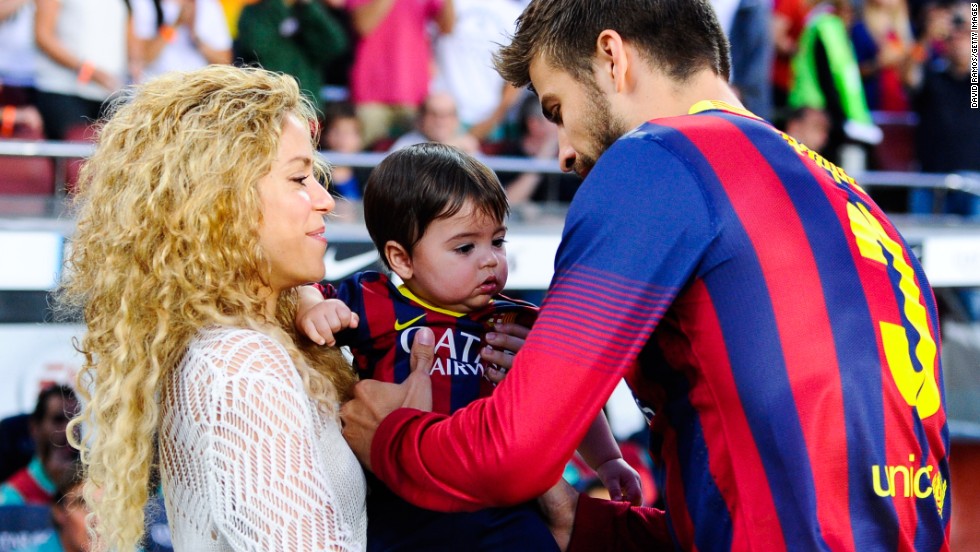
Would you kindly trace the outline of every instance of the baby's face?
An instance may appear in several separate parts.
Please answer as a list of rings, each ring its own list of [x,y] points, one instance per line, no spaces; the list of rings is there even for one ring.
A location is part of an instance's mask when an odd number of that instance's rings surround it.
[[[412,252],[412,277],[406,280],[406,284],[413,293],[434,306],[458,312],[469,313],[487,305],[493,296],[504,288],[508,275],[508,268],[505,247],[506,228],[503,223],[475,209],[469,200],[460,211],[451,217],[437,219],[430,224]]]
[[[338,119],[327,131],[325,138],[325,144],[328,149],[335,151],[346,153],[355,153],[360,152],[363,148],[363,144],[360,132],[360,126],[356,118],[346,118],[344,119]]]

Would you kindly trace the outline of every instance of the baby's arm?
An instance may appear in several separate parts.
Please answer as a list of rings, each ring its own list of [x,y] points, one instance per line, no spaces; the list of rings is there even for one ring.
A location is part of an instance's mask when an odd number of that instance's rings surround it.
[[[357,328],[359,320],[358,315],[339,299],[324,299],[323,294],[314,286],[310,285],[298,286],[299,301],[297,307],[295,322],[297,330],[305,334],[314,342],[320,345],[334,346],[336,344],[335,333],[348,328]]]
[[[636,506],[642,505],[642,492],[639,473],[623,460],[620,449],[612,433],[604,414],[600,412],[591,425],[579,446],[578,451],[589,466],[593,468],[605,487],[609,492],[611,499],[617,501],[627,501]]]

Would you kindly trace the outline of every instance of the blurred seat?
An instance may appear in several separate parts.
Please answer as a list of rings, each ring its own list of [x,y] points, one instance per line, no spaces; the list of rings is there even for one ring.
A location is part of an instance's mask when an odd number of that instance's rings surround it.
[[[74,142],[94,142],[95,136],[94,126],[86,124],[80,124],[69,127],[65,134],[65,141]],[[64,177],[65,191],[70,194],[74,189],[78,181],[78,174],[84,162],[84,159],[73,158],[75,159],[66,159],[64,164],[65,170]]]
[[[50,158],[36,157],[24,157],[0,156],[0,194],[35,195],[51,195],[54,191],[54,163]],[[36,141],[45,139],[43,134],[39,131],[23,126],[19,126],[14,129],[11,139]]]

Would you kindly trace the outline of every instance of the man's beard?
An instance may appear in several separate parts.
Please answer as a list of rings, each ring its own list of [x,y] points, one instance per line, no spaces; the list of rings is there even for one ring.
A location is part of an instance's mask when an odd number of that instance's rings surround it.
[[[577,152],[576,160],[573,170],[577,173],[584,176],[590,172],[600,156],[622,136],[630,130],[627,125],[612,115],[610,103],[593,82],[588,85],[589,115],[586,125],[590,130],[589,135],[591,148],[589,152]]]

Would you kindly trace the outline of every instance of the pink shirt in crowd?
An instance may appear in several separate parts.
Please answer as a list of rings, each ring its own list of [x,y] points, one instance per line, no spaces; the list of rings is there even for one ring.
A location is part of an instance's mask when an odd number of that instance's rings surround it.
[[[427,93],[431,75],[431,49],[428,22],[432,21],[442,8],[443,0],[395,0],[393,7],[383,21],[370,33],[360,38],[357,45],[350,80],[351,98],[356,103],[377,103],[418,106]],[[347,7],[350,11],[373,0],[348,0]]]

